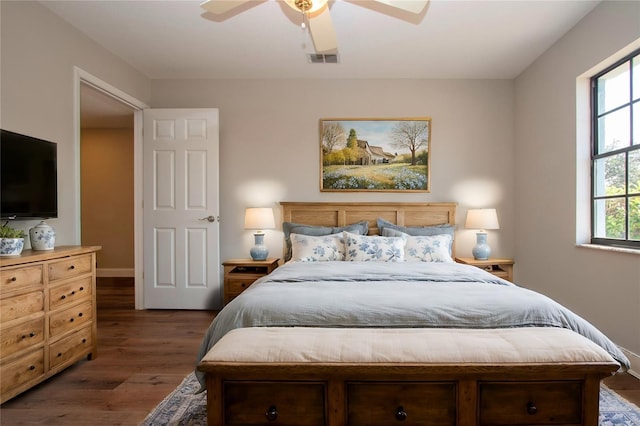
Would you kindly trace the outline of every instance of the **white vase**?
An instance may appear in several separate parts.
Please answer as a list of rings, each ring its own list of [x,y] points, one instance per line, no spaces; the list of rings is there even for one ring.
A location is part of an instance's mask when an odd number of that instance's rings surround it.
[[[45,221],[41,221],[40,223],[29,230],[29,234],[31,243],[32,250],[53,250],[55,243],[55,231],[52,227],[45,223]]]

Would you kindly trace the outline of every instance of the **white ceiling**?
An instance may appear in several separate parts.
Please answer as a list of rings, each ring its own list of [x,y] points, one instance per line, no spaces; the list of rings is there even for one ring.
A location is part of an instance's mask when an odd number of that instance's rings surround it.
[[[274,0],[255,0],[238,12],[215,18],[199,6],[199,1],[104,1],[96,0],[64,1],[46,0],[41,3],[75,27],[152,79],[175,78],[486,78],[513,79],[589,12],[600,1],[580,0],[474,0],[470,1],[432,0],[420,16],[402,15],[395,10],[372,1],[338,0],[330,1],[331,14],[338,40],[340,64],[309,64],[306,54],[313,50],[310,40],[300,27],[301,17],[282,2]]]

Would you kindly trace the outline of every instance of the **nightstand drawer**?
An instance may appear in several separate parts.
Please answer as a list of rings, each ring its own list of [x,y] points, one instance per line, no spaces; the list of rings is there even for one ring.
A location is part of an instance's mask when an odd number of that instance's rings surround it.
[[[250,276],[237,277],[233,277],[229,277],[227,281],[228,289],[229,293],[239,294],[247,288],[260,277]]]

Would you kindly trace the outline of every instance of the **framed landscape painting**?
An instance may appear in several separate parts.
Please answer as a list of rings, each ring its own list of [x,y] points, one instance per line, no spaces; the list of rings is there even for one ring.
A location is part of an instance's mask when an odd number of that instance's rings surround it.
[[[320,183],[320,191],[337,191],[430,192],[430,150],[431,118],[375,119],[335,119],[320,119],[321,176]]]

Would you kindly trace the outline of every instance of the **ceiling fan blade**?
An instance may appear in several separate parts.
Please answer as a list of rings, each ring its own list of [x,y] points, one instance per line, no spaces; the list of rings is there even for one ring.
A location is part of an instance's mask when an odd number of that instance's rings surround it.
[[[333,25],[329,8],[327,6],[322,12],[315,16],[309,18],[309,29],[314,43],[315,49],[317,53],[333,53],[337,52],[337,39]]]
[[[208,12],[215,14],[223,14],[228,12],[236,8],[252,1],[253,0],[206,0],[199,5]]]
[[[416,14],[421,13],[426,6],[430,0],[374,0],[374,1],[409,12]]]

